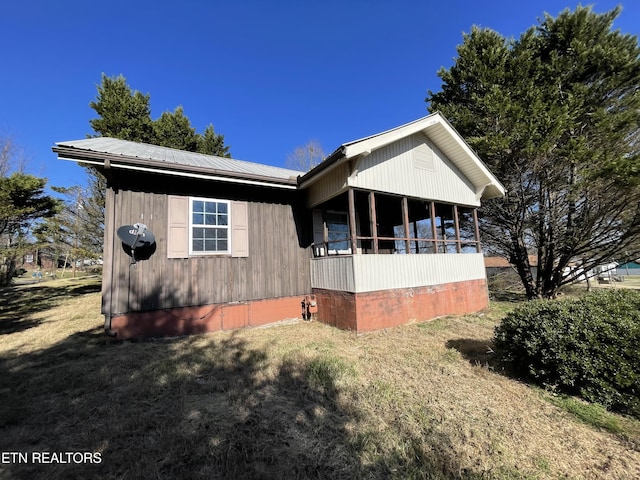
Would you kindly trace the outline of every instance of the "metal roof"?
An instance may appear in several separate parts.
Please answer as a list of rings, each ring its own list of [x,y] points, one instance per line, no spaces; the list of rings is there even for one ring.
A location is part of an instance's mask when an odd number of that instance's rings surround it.
[[[123,140],[107,137],[98,137],[72,141],[56,142],[56,146],[53,150],[58,153],[60,158],[68,157],[75,161],[82,161],[84,157],[98,159],[94,154],[104,154],[109,156],[112,166],[116,168],[121,165],[112,163],[120,161],[124,164],[154,166],[166,169],[169,174],[174,168],[181,171],[188,170],[203,172],[209,171],[221,175],[229,174],[234,177],[258,178],[276,182],[283,181],[287,183],[294,181],[299,176],[305,174],[303,172],[262,164],[186,151],[165,147]]]

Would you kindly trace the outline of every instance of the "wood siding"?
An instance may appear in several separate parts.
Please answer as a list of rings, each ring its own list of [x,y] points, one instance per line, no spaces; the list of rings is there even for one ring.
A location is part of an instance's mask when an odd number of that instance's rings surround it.
[[[396,194],[405,196],[478,207],[481,203],[473,185],[429,140],[424,134],[420,133],[404,138],[373,152],[357,162],[357,173],[347,179],[349,186],[362,189]],[[323,179],[313,186],[320,191],[329,186],[316,185],[329,181],[335,189],[335,180]]]
[[[236,258],[226,255],[195,256],[188,258],[167,258],[168,210],[168,195],[163,193],[151,193],[129,190],[116,190],[113,213],[108,213],[108,229],[138,222],[146,224],[156,237],[156,252],[147,260],[141,260],[132,265],[118,238],[112,234],[111,244],[105,245],[105,253],[114,252],[110,264],[105,261],[105,280],[109,284],[104,288],[103,313],[112,315],[131,312],[254,300],[308,294],[310,290],[310,249],[301,238],[301,228],[296,223],[295,205],[281,202],[251,201],[248,193],[240,200],[247,201],[248,229],[248,256]],[[110,190],[107,198],[115,194]]]
[[[311,263],[312,287],[330,290],[338,290],[356,293],[390,289],[413,288],[482,279],[486,278],[484,263],[482,254],[446,254],[436,255],[432,254],[412,255],[356,255],[340,257],[329,257],[312,259]]]

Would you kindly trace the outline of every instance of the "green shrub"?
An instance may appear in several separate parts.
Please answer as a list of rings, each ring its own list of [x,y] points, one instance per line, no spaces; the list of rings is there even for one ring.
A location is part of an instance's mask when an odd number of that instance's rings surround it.
[[[507,315],[495,330],[494,343],[499,358],[510,366],[514,373],[526,379],[571,395],[577,395],[589,401],[599,403],[610,409],[640,417],[640,292],[619,289],[593,292],[579,298],[554,301],[537,300],[523,305]]]

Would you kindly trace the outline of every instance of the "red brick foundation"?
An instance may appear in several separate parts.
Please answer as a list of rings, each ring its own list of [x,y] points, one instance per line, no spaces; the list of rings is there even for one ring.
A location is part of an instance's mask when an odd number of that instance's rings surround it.
[[[111,329],[117,333],[117,338],[126,339],[137,339],[155,337],[184,335],[259,326],[291,318],[299,318],[301,314],[301,302],[304,296],[300,296],[276,298],[238,303],[221,304],[178,308],[145,312],[132,312],[125,314],[113,316],[111,322]]]
[[[488,307],[488,297],[486,281],[482,279],[426,287],[408,288],[359,293],[353,293],[320,289],[314,289],[318,304],[318,321],[343,329],[354,330],[358,333],[396,326],[414,321],[427,320],[446,315],[474,313]]]

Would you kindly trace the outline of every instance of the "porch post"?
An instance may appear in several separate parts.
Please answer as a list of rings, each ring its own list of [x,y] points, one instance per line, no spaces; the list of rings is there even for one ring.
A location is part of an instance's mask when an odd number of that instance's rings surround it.
[[[429,207],[431,224],[432,228],[432,235],[434,243],[434,253],[439,253],[439,248],[437,236],[437,228],[435,224],[435,203],[431,200]]]
[[[404,228],[405,244],[406,255],[410,253],[410,239],[409,241],[410,233],[409,220],[408,205],[408,201],[407,197],[403,197],[402,200],[403,224]]]
[[[370,225],[371,235],[373,238],[372,242],[373,244],[373,253],[378,255],[377,223],[376,206],[375,199],[375,195],[373,191],[369,191],[369,203]]]
[[[356,225],[355,214],[355,200],[354,191],[351,187],[348,191],[348,197],[349,219],[349,230],[351,245],[351,249],[353,255],[357,252]]]
[[[474,230],[476,242],[477,253],[482,253],[482,251],[480,241],[479,225],[478,222],[477,209],[473,207],[472,213],[473,211]]]
[[[461,243],[459,225],[459,221],[457,205],[453,205],[454,222],[456,241],[456,249],[457,253],[461,253]]]

